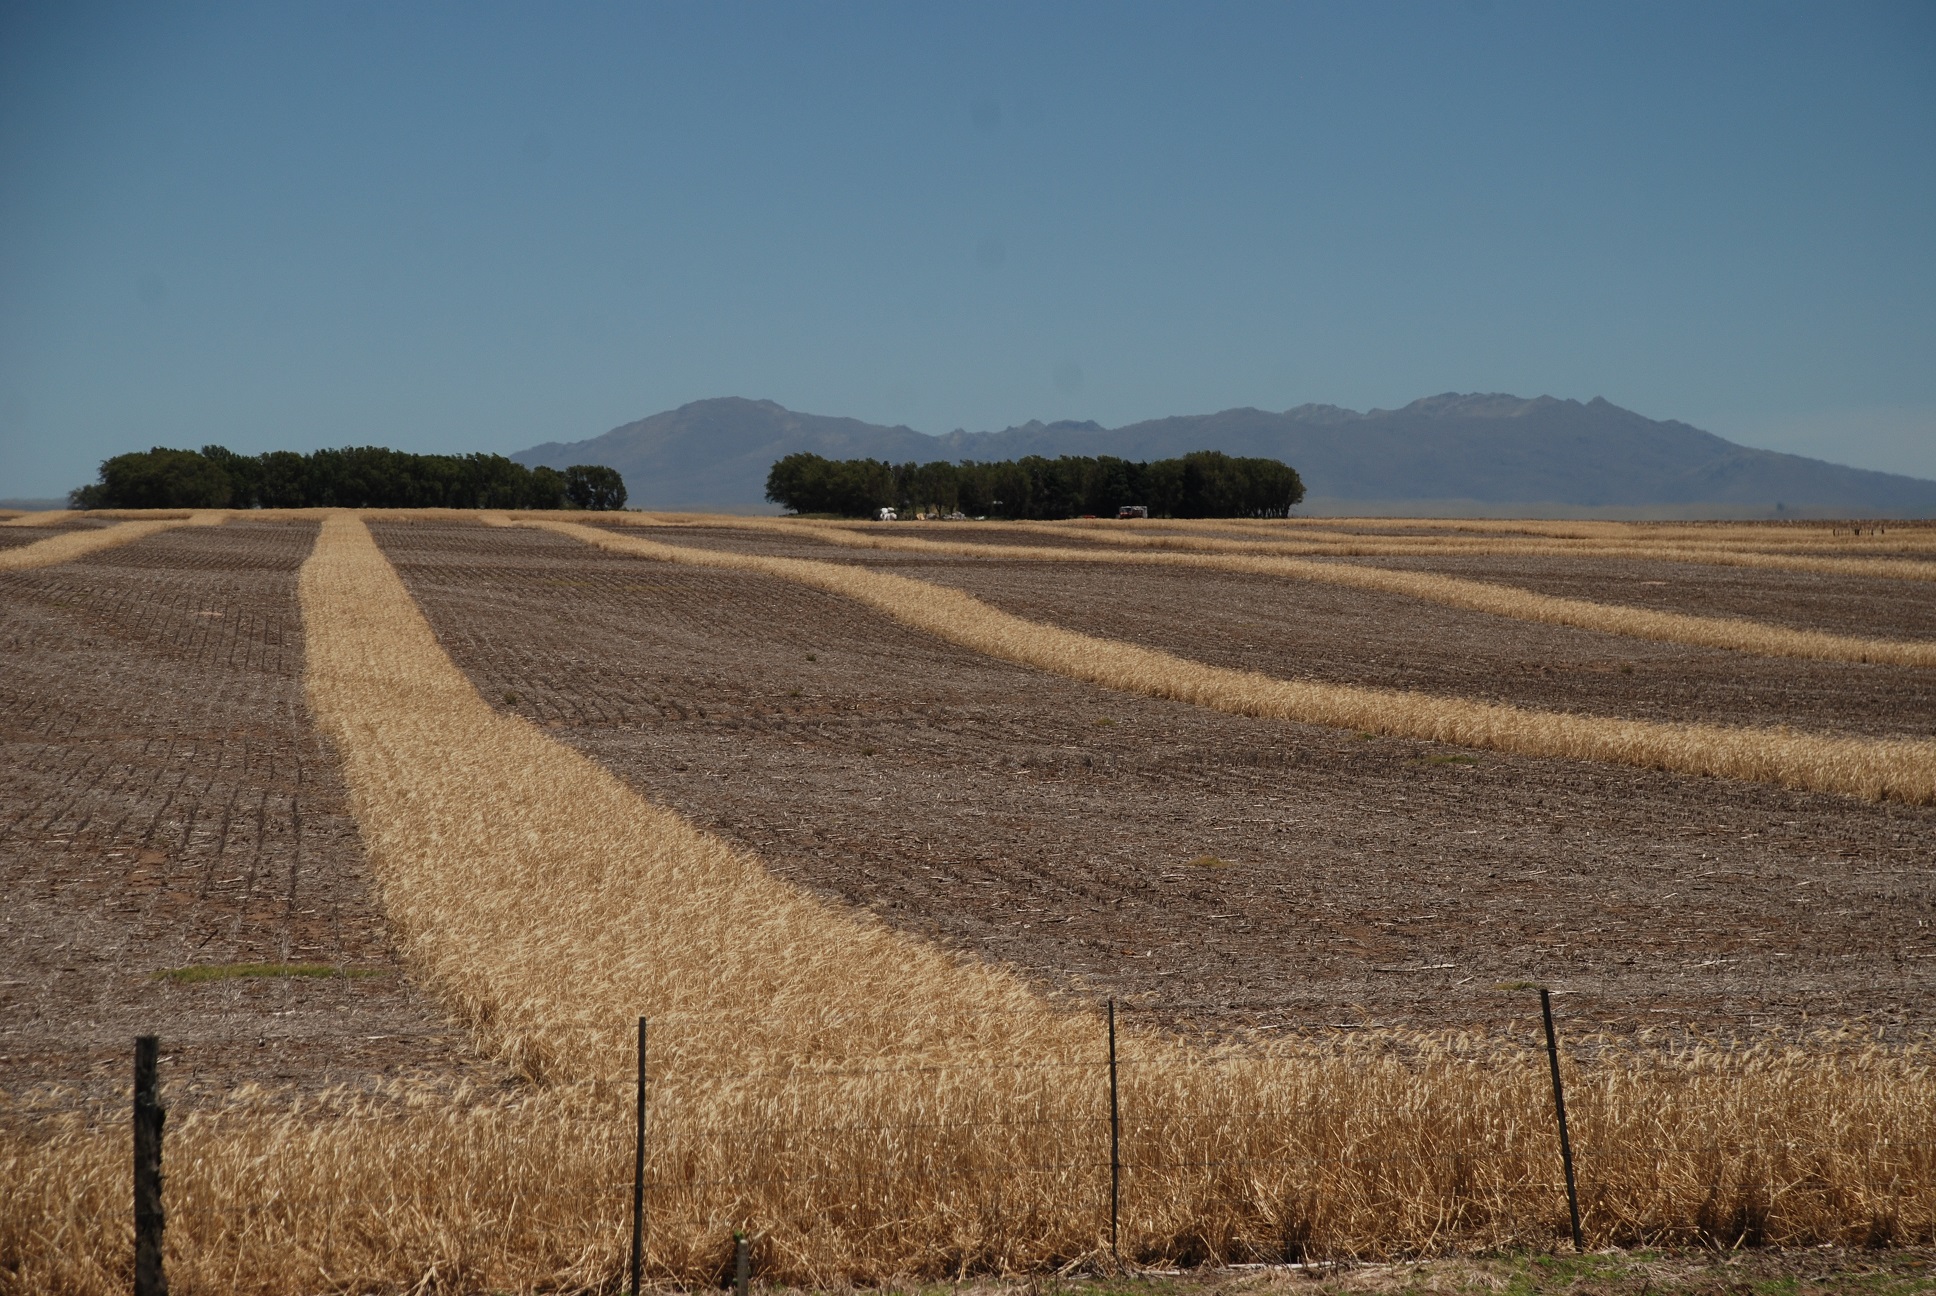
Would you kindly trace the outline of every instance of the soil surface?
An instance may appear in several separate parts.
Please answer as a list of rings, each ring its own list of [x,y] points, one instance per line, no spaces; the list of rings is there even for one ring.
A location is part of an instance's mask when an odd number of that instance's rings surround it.
[[[99,1099],[128,1090],[133,1036],[159,1034],[169,1104],[208,1102],[246,1082],[311,1091],[338,1084],[366,1088],[392,1077],[488,1078],[467,1056],[465,1042],[409,984],[386,937],[334,757],[307,720],[301,691],[302,639],[294,579],[315,535],[314,525],[232,523],[221,528],[179,528],[56,567],[0,575],[0,742],[0,895],[0,1093],[33,1106]],[[325,964],[370,975],[225,979],[190,985],[156,977],[171,968],[252,963]]]
[[[1929,1031],[1936,956],[1935,811],[1581,762],[1518,758],[1234,716],[1102,690],[986,658],[897,625],[848,601],[758,574],[698,570],[613,555],[546,532],[390,522],[372,527],[450,651],[491,703],[547,727],[649,796],[761,855],[778,874],[974,956],[1007,961],[1048,989],[1123,996],[1161,1022],[1185,1031],[1483,1027],[1530,1035],[1538,1007],[1527,981],[1553,984],[1566,1032],[1783,1034],[1854,1019],[1894,1039]],[[1449,629],[1414,633],[1411,606],[1380,599],[1307,650],[1307,669],[1353,670],[1370,653],[1449,677],[1461,654],[1439,650],[1423,668],[1403,660]],[[1150,573],[988,565],[997,599],[1041,598],[1063,617],[1109,615],[1117,575],[1143,583]],[[1209,655],[1249,613],[1218,595],[1149,585],[1129,629],[1184,619],[1191,655]],[[1472,656],[1486,658],[1511,622],[1457,613]],[[803,548],[784,539],[721,530],[710,535],[736,548]],[[714,543],[705,532],[643,531],[679,543]],[[1859,728],[1868,714],[1852,699],[1842,727]],[[1560,691],[1567,675],[1515,686]]]

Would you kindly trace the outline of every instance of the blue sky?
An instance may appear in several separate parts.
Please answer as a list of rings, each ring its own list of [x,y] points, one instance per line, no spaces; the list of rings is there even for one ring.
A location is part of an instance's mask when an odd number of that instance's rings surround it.
[[[733,394],[936,432],[1066,417],[1118,422],[1241,405],[1389,407],[1448,389],[1605,398],[1756,444],[1936,478],[1936,4],[947,4],[31,3],[0,0],[0,496],[51,496],[89,479],[103,456],[153,444],[223,443],[242,451],[372,442],[423,451],[500,450],[583,436],[697,398]]]

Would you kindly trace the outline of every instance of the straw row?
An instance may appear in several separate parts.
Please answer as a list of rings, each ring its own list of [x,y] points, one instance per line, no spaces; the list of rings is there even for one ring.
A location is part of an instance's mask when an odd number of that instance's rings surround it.
[[[1547,595],[1517,587],[1436,574],[1284,557],[1229,554],[1118,551],[1046,546],[1014,546],[927,539],[922,537],[799,523],[788,529],[828,543],[850,548],[943,554],[998,559],[1194,568],[1315,582],[1395,595],[1518,620],[1559,625],[1633,638],[1736,651],[1760,656],[1926,667],[1936,666],[1936,642],[1885,639],[1790,628],[1739,618],[1708,617]]]
[[[1186,702],[1232,713],[1426,740],[1528,756],[1588,760],[1778,784],[1800,789],[1922,804],[1936,802],[1936,741],[1854,738],[1776,730],[1658,722],[1553,712],[1417,692],[1283,679],[1195,662],[1172,654],[1033,622],[1001,611],[960,590],[849,565],[670,545],[574,523],[524,521],[613,551],[661,561],[762,572],[855,599],[901,622],[986,654],[1123,691]]]
[[[226,515],[218,511],[198,511],[184,516],[149,520],[122,522],[110,527],[67,532],[14,548],[0,550],[0,571],[23,570],[68,562],[105,549],[123,545],[184,525],[205,526],[222,524]]]

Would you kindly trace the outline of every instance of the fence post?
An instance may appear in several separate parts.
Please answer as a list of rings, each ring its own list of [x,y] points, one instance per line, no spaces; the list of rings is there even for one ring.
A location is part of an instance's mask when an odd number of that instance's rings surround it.
[[[735,1231],[735,1288],[736,1296],[748,1296],[750,1283],[750,1241],[742,1231]]]
[[[1110,1116],[1111,1145],[1110,1150],[1111,1194],[1110,1198],[1111,1248],[1112,1259],[1119,1259],[1118,1244],[1120,1185],[1120,1129],[1115,999],[1110,996],[1107,1007]]]
[[[1573,1164],[1554,1025],[1548,988],[1541,987],[1540,995],[1557,1119],[1572,1235],[1576,1251],[1583,1252],[1584,1246]]]
[[[635,1139],[635,1175],[633,1188],[632,1237],[630,1264],[630,1296],[639,1296],[642,1280],[645,1215],[645,1155],[647,1018],[642,1015],[638,1020]]]
[[[135,1040],[133,1118],[133,1200],[135,1229],[134,1296],[168,1296],[163,1258],[164,1210],[162,1196],[162,1137],[165,1113],[158,1096],[158,1036],[140,1036]]]

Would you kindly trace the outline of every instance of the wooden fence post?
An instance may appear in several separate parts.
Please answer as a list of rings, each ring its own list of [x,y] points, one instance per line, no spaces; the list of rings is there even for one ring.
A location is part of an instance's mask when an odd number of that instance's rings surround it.
[[[1120,1128],[1115,999],[1110,997],[1107,1004],[1110,1117],[1111,1142],[1110,1155],[1111,1184],[1110,1211],[1110,1235],[1112,1260],[1119,1258],[1118,1243],[1121,1163],[1120,1156]]]
[[[135,1229],[134,1296],[168,1296],[163,1253],[165,1217],[162,1195],[162,1140],[165,1112],[158,1098],[158,1036],[140,1036],[135,1040],[133,1119],[133,1200]]]
[[[1540,995],[1559,1134],[1572,1235],[1576,1250],[1583,1253],[1584,1245],[1569,1134],[1549,991],[1542,986]]]

